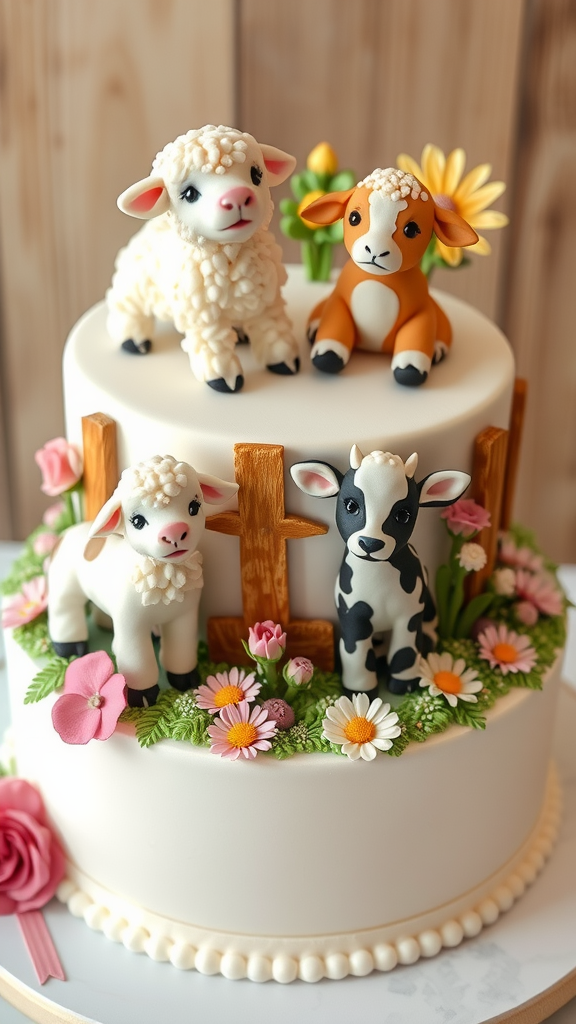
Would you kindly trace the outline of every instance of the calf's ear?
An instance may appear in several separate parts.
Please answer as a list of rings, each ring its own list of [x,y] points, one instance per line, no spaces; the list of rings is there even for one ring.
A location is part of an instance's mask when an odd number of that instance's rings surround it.
[[[455,211],[444,209],[435,203],[434,210],[434,221],[433,228],[434,232],[441,242],[450,247],[464,247],[474,244],[478,241],[478,236],[475,230]]]
[[[122,212],[140,219],[151,219],[164,213],[169,209],[170,201],[163,179],[157,176],[150,176],[134,184],[124,191],[117,199],[117,205]]]
[[[114,533],[123,535],[123,516],[120,499],[116,492],[104,505],[98,513],[91,526],[89,533],[90,538],[102,537],[104,538]]]
[[[297,162],[295,157],[273,146],[264,144],[261,147],[268,178],[268,182],[270,186],[278,185],[285,181],[294,171]]]
[[[347,204],[355,189],[354,188],[344,191],[329,193],[317,199],[301,211],[301,217],[306,220],[319,225],[326,225],[334,223],[343,217],[345,213]]]
[[[423,505],[435,507],[444,507],[452,504],[462,495],[468,486],[471,479],[468,474],[457,471],[439,471],[428,476],[418,484],[419,492],[419,506]]]
[[[327,497],[336,495],[339,491],[343,477],[336,469],[328,464],[317,461],[311,461],[295,464],[290,467],[290,473],[297,486],[305,493],[315,497]]]

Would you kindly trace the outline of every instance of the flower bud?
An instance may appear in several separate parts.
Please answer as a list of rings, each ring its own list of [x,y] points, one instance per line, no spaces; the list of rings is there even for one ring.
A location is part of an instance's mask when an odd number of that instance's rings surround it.
[[[336,154],[332,147],[326,142],[321,142],[309,154],[307,160],[307,168],[312,171],[318,174],[326,174],[330,176],[334,175],[338,166],[338,159]]]

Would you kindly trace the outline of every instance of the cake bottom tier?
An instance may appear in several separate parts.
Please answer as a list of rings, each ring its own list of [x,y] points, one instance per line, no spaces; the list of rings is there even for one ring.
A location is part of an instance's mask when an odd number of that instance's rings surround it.
[[[487,714],[486,731],[454,727],[395,758],[382,753],[372,762],[356,762],[331,754],[301,754],[283,762],[264,755],[249,763],[230,762],[187,744],[164,741],[149,749],[140,749],[129,726],[122,726],[109,741],[73,748],[62,743],[50,724],[51,699],[24,707],[21,701],[34,670],[33,662],[8,638],[9,671],[19,774],[38,784],[69,855],[69,879],[59,890],[71,911],[126,947],[181,967],[255,981],[336,978],[412,962],[477,933],[511,906],[537,874],[552,847],[559,817],[559,790],[549,764],[560,663],[547,674],[542,691],[513,690]]]

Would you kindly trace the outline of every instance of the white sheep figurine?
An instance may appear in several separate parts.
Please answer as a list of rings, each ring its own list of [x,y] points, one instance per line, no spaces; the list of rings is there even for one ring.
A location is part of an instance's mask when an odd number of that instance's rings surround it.
[[[281,251],[268,227],[274,210],[269,187],[282,183],[294,170],[296,159],[273,146],[260,144],[250,135],[228,127],[209,125],[178,137],[156,156],[149,176],[128,188],[118,199],[118,207],[129,215],[149,221],[118,254],[115,274],[107,294],[109,334],[128,352],[145,355],[150,349],[155,317],[172,322],[184,337],[181,343],[189,358],[194,376],[218,391],[233,392],[240,390],[245,379],[234,347],[239,338],[249,336],[256,358],[272,372],[286,375],[298,372],[298,349],[279,288],[286,280]]]
[[[238,485],[196,472],[190,465],[168,456],[157,456],[125,470],[114,493],[91,523],[82,523],[67,530],[53,556],[48,572],[48,608],[50,636],[56,653],[63,657],[86,654],[88,634],[85,609],[87,599],[112,620],[114,632],[113,648],[120,673],[126,678],[129,705],[142,706],[152,705],[158,697],[158,670],[151,633],[159,629],[161,641],[160,658],[170,684],[183,692],[199,683],[197,665],[198,607],[203,584],[202,557],[197,547],[205,528],[204,504],[221,504],[237,493]]]

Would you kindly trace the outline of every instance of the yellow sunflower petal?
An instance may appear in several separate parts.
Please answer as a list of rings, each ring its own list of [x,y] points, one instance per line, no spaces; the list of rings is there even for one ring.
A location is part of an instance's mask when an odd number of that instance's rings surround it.
[[[443,185],[444,183],[445,159],[444,153],[436,146],[428,143],[424,148],[422,155],[422,167],[425,177],[424,182],[433,195],[443,193],[444,189]]]
[[[463,215],[465,219],[483,210],[489,206],[498,198],[502,195],[506,187],[504,182],[498,181],[494,181],[485,185],[467,198],[459,207],[464,211]]]
[[[468,247],[467,246],[467,251],[475,253],[481,255],[489,255],[492,251],[490,243],[486,239],[481,236],[479,236],[478,242]]]
[[[485,210],[474,215],[470,220],[471,226],[475,228],[488,229],[492,229],[504,227],[509,223],[509,219],[505,214],[498,211],[490,210]]]
[[[461,148],[456,148],[447,156],[444,178],[444,194],[451,197],[455,192],[462,177],[466,161],[466,156],[465,151]]]
[[[492,169],[491,164],[481,164],[471,170],[461,182],[456,192],[454,197],[457,202],[465,200],[468,196],[487,182],[490,176]]]
[[[446,262],[449,266],[456,267],[461,263],[463,254],[462,248],[458,247],[448,247],[438,239],[436,243],[438,253]]]
[[[423,170],[413,158],[407,154],[402,153],[397,156],[397,167],[402,170],[413,174],[419,181],[423,181],[424,175]]]

